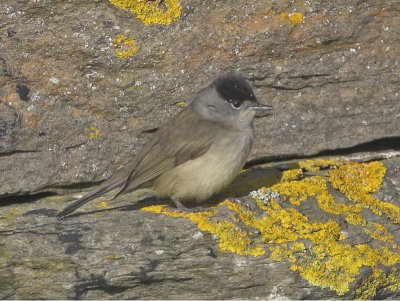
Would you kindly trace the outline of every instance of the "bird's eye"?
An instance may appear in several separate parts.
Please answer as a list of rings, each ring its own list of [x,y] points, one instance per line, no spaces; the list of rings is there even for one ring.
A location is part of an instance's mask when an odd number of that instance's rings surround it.
[[[241,102],[237,100],[233,100],[231,103],[231,104],[235,109],[239,109],[240,108],[242,104]]]

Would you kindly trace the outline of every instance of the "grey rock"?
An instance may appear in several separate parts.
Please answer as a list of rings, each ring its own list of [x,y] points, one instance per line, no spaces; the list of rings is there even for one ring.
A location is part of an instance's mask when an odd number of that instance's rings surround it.
[[[137,210],[154,202],[137,203],[134,196],[127,196],[125,200],[118,199],[111,201],[105,197],[86,205],[70,218],[60,221],[55,218],[55,213],[72,200],[72,196],[51,196],[26,203],[20,204],[15,197],[12,204],[0,207],[0,298],[13,299],[257,299],[348,299],[361,298],[366,291],[368,299],[398,299],[400,295],[398,290],[389,289],[390,282],[380,279],[361,289],[363,283],[367,283],[372,271],[367,265],[358,270],[347,291],[340,295],[336,290],[311,283],[298,272],[291,269],[293,265],[288,259],[274,260],[269,249],[285,243],[262,242],[266,254],[257,256],[243,255],[221,249],[221,238],[199,228],[187,218],[179,218]],[[325,223],[332,221],[338,223],[342,232],[348,237],[336,243],[356,248],[364,245],[371,248],[386,247],[394,254],[398,254],[399,234],[399,225],[365,211],[365,219],[371,222],[379,222],[390,230],[397,247],[366,235],[362,227],[349,224],[342,214],[335,215],[322,210],[312,197],[299,206],[292,206],[283,200],[278,201],[284,208],[296,208],[312,222]],[[392,185],[399,182],[399,156],[384,160],[387,172],[380,190],[374,194],[377,198],[400,207],[398,186]],[[239,195],[245,195],[243,186],[248,180],[247,192],[254,189],[252,178],[260,179],[262,172],[275,182],[279,182],[280,174],[274,166],[253,168],[242,176],[241,181],[230,186],[232,196],[236,190]],[[260,232],[244,224],[236,213],[221,203],[212,221],[231,221],[237,225],[236,231],[250,231],[257,242],[261,243]],[[245,196],[240,198],[242,204],[253,204],[249,207],[260,219],[265,213],[254,204],[253,199]],[[388,274],[396,268],[394,276],[398,280],[400,264],[398,258],[391,266],[377,265],[375,269],[381,268]],[[297,259],[300,265],[302,259],[310,258],[312,241],[302,240],[307,251]],[[350,204],[351,201],[336,191],[334,195],[337,202]],[[342,276],[347,271],[332,271],[330,275],[335,279]],[[108,208],[99,207],[104,200],[110,203]],[[325,260],[331,258],[327,254]]]
[[[389,137],[400,137],[400,106],[399,29],[400,23],[398,1],[314,1],[310,2],[276,1],[232,1],[227,5],[213,1],[181,1],[182,15],[178,21],[170,25],[145,25],[131,13],[120,9],[106,1],[22,1],[2,0],[0,7],[0,180],[0,196],[32,194],[43,191],[65,191],[105,179],[138,150],[152,132],[180,110],[178,102],[189,102],[193,94],[223,72],[232,70],[243,74],[256,88],[256,93],[260,101],[274,105],[276,112],[273,118],[256,120],[255,125],[257,140],[250,159],[275,159],[317,154],[326,151],[347,148]],[[115,56],[112,43],[118,33],[136,39],[138,51],[132,58],[121,60]],[[288,18],[281,14],[299,12],[303,15],[303,23],[293,26]]]

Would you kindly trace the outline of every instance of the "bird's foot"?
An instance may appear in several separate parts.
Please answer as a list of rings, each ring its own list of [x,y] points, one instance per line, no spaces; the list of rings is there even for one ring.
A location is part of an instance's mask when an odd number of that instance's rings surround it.
[[[206,208],[201,206],[190,208],[184,207],[172,207],[168,206],[167,209],[170,211],[180,213],[191,213],[208,212],[213,212],[213,209],[211,208]]]
[[[170,207],[167,209],[174,212],[185,213],[190,213],[209,212],[213,212],[213,209],[209,208],[204,208],[206,207],[199,206],[192,208],[188,208],[185,206],[179,201],[173,198],[171,198],[176,206],[177,207]]]

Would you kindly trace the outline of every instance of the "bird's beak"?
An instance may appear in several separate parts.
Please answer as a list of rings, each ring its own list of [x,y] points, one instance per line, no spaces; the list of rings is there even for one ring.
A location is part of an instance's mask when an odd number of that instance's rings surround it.
[[[271,111],[275,110],[274,109],[273,107],[268,105],[262,104],[258,102],[256,102],[252,107],[252,108],[256,113],[256,117],[262,117],[268,115],[270,115]]]

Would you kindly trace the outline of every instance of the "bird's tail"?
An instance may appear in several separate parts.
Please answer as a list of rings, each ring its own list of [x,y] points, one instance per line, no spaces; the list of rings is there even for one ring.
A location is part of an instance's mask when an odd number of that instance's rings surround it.
[[[56,215],[58,219],[62,219],[86,203],[112,190],[124,183],[126,180],[126,178],[123,178],[116,181],[111,182],[110,184],[108,180],[104,182],[97,188],[86,195],[80,198],[76,201],[68,206]]]

